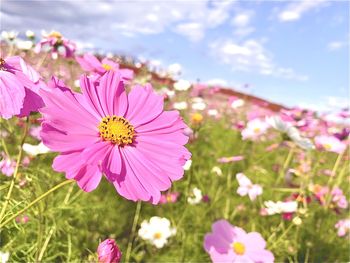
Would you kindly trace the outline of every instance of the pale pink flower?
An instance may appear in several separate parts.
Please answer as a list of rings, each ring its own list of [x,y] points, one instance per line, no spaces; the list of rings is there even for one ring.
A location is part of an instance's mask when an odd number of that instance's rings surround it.
[[[326,151],[334,152],[339,154],[345,151],[346,147],[347,147],[346,144],[345,144],[337,138],[333,136],[324,135],[320,135],[315,137],[315,142],[317,147]]]
[[[171,203],[176,203],[178,198],[180,194],[181,193],[176,192],[172,192],[170,193],[162,194],[160,198],[159,204],[160,202],[160,204]]]
[[[225,262],[230,263],[239,263],[243,262],[260,263],[267,263],[274,262],[274,257],[272,253],[266,249],[266,243],[262,236],[259,233],[255,232],[246,233],[243,229],[232,225],[225,220],[217,220],[212,226],[212,233],[206,234],[204,241],[204,248],[214,263],[221,263]]]
[[[227,163],[240,161],[244,160],[244,156],[239,155],[239,156],[223,157],[219,158],[217,161],[220,163]]]
[[[254,119],[250,121],[249,121],[246,126],[245,129],[243,129],[241,133],[242,135],[242,139],[245,140],[249,139],[253,140],[257,140],[261,135],[265,134],[268,128],[268,124],[265,122],[259,119]]]
[[[63,57],[68,58],[73,57],[76,49],[76,44],[73,42],[63,37],[60,33],[56,31],[52,31],[51,33],[43,35],[43,39],[36,45],[34,50],[37,54],[38,53],[42,51],[48,51],[50,52],[53,59],[57,59],[59,54]]]
[[[238,173],[237,175],[236,173],[236,178],[239,184],[239,186],[237,190],[237,194],[241,195],[239,196],[244,196],[248,195],[251,201],[253,201],[255,200],[257,196],[261,195],[263,191],[261,186],[257,184],[253,184],[249,178],[242,173]]]
[[[9,177],[13,175],[16,165],[16,161],[11,159],[3,152],[1,154],[2,159],[0,161],[0,169],[1,173]]]
[[[350,232],[350,219],[341,219],[343,220],[339,220],[335,225],[336,230],[337,228],[337,235],[340,237],[342,237],[346,235]]]

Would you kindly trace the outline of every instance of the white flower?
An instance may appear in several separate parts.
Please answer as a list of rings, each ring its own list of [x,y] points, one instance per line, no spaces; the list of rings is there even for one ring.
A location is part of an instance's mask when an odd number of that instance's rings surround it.
[[[251,180],[246,176],[242,173],[238,173],[237,175],[236,173],[236,178],[239,184],[239,186],[237,190],[237,194],[241,195],[239,196],[244,196],[248,195],[251,201],[253,201],[255,200],[257,196],[261,195],[263,191],[261,186],[257,184],[252,184]]]
[[[11,41],[15,40],[18,34],[18,32],[12,31],[2,31],[1,35],[3,39]]]
[[[174,89],[178,91],[184,91],[188,90],[191,86],[191,83],[190,82],[186,80],[181,79],[175,83],[174,84]]]
[[[236,109],[240,107],[244,106],[245,102],[245,101],[241,99],[236,99],[238,100],[234,100],[231,104],[231,107],[234,109]]]
[[[189,170],[192,164],[192,160],[187,160],[183,167],[183,169],[187,171],[188,170]]]
[[[218,113],[219,112],[215,109],[212,109],[208,110],[208,115],[211,116],[216,116]]]
[[[187,106],[187,102],[183,101],[184,102],[176,102],[173,104],[173,108],[177,110],[182,110],[187,109],[188,105]]]
[[[182,70],[182,66],[180,64],[176,63],[172,64],[168,66],[168,70],[167,70],[170,75],[174,77],[181,75]]]
[[[265,133],[268,127],[268,125],[266,122],[262,121],[259,119],[253,119],[247,123],[246,128],[241,131],[243,132],[241,132],[243,140],[250,139],[254,140],[258,138],[260,136]]]
[[[158,93],[161,95],[166,95],[170,98],[171,98],[175,95],[175,91],[171,90],[166,87],[162,87],[159,91]]]
[[[292,221],[296,226],[297,224],[297,226],[302,224],[302,219],[301,218],[297,216],[298,217],[294,217]]]
[[[9,252],[4,252],[0,251],[0,259],[1,259],[0,263],[5,263],[9,260],[9,256],[10,256]]]
[[[222,174],[222,169],[221,171],[220,167],[216,166],[214,166],[211,171],[212,173],[216,173],[216,175],[221,176]]]
[[[141,223],[141,227],[138,232],[138,234],[142,239],[147,241],[151,243],[153,245],[158,248],[162,248],[167,242],[168,238],[176,234],[176,228],[172,228],[170,222],[167,218],[163,218],[155,216],[148,220],[150,221],[145,220]]]
[[[27,40],[27,41],[18,40],[16,43],[17,48],[23,50],[30,50],[33,46],[34,45],[32,41]]]
[[[192,193],[190,197],[189,196],[187,200],[188,202],[188,203],[192,204],[192,205],[200,203],[203,197],[202,194],[201,190],[195,187],[195,188],[192,189]]]
[[[279,201],[277,202],[269,201],[265,201],[264,203],[266,207],[267,214],[270,215],[285,213],[291,213],[296,212],[298,205],[299,204],[295,201],[291,201],[283,202]]]
[[[23,144],[23,150],[27,153],[32,156],[35,156],[39,154],[44,154],[50,152],[50,149],[43,144],[43,142],[41,142],[37,145],[33,145],[26,143]]]
[[[29,30],[28,29],[25,33],[26,37],[31,39],[34,38],[35,38],[35,33],[33,31]]]
[[[315,148],[314,144],[308,139],[301,136],[297,128],[293,127],[290,123],[285,122],[278,116],[271,116],[273,117],[268,117],[266,118],[266,122],[272,127],[277,130],[283,133],[287,134],[287,136],[301,148],[306,150],[313,149]]]

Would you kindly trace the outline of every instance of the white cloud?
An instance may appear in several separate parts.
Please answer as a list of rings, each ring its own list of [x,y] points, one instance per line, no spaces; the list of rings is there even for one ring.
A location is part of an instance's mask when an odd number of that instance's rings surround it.
[[[230,39],[220,39],[210,44],[210,48],[213,56],[219,59],[223,63],[231,66],[233,71],[241,71],[258,73],[259,74],[298,80],[303,81],[307,80],[307,76],[298,74],[292,69],[279,66],[273,60],[272,54],[264,47],[262,42],[254,39],[250,39],[240,42],[236,42]]]
[[[248,25],[250,21],[251,16],[246,13],[242,13],[244,14],[239,14],[235,16],[232,20],[232,24],[235,26],[240,27],[244,27]]]
[[[329,43],[328,44],[327,46],[328,50],[333,51],[338,50],[346,46],[347,43],[344,41],[333,41]]]
[[[111,40],[111,36],[121,35],[129,37],[134,37],[138,35],[144,35],[159,34],[169,29],[178,28],[175,31],[193,41],[203,38],[207,29],[218,27],[229,18],[231,8],[234,4],[233,0],[219,1],[158,1],[111,1],[107,0],[93,1],[70,1],[66,0],[54,1],[39,1],[23,2],[4,0],[1,10],[2,24],[3,29],[14,29],[23,30],[29,28],[37,32],[44,28],[48,30],[54,28],[63,32],[70,38],[91,41],[91,36],[95,36],[99,41],[106,40]],[[190,35],[194,32],[194,36]]]
[[[202,24],[200,23],[190,22],[192,23],[185,23],[177,25],[175,31],[176,32],[185,36],[190,40],[194,42],[200,41],[204,36],[204,28]]]
[[[319,8],[325,5],[326,4],[326,0],[303,0],[301,1],[296,1],[290,4],[288,4],[286,8],[281,11],[278,15],[279,20],[285,22],[295,21],[301,19],[302,15],[311,10]]]
[[[235,15],[231,21],[231,23],[234,27],[234,35],[238,37],[244,37],[249,35],[256,30],[255,29],[255,28],[250,25],[250,23],[254,14],[254,12],[250,10],[247,10],[243,11],[239,11],[239,12],[236,16]]]

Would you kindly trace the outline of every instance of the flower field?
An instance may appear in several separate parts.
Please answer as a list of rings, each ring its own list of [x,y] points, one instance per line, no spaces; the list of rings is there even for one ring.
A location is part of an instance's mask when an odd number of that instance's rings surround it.
[[[0,200],[1,262],[349,262],[350,223],[349,212],[349,108],[330,115],[300,108],[288,108],[241,93],[234,93],[222,87],[189,82],[165,72],[154,72],[147,63],[114,54],[103,55],[77,51],[74,43],[57,32],[52,32],[37,40],[28,32],[27,46],[19,45],[16,36],[10,34],[1,42],[0,83],[1,142],[0,149]]]

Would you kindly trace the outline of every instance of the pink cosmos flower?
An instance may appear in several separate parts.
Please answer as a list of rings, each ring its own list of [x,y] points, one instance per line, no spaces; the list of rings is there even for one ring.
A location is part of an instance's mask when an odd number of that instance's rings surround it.
[[[94,56],[90,54],[86,53],[81,57],[76,56],[76,61],[78,62],[83,69],[89,72],[92,72],[100,76],[107,72],[107,71],[111,70],[120,72],[122,79],[126,81],[129,80],[133,79],[134,75],[133,71],[129,69],[121,69],[119,68],[119,64],[113,61],[106,58],[104,58],[101,62]]]
[[[342,190],[340,188],[336,187],[334,187],[331,193],[332,197],[332,201],[336,206],[337,207],[342,209],[346,209],[348,206],[348,202],[345,195],[344,195]]]
[[[23,59],[17,56],[9,57],[5,59],[0,58],[0,116],[6,119],[9,119],[15,115],[19,117],[28,116],[31,111],[36,111],[43,106],[43,102],[41,98],[38,94],[41,83],[39,74],[31,67],[25,63]]]
[[[244,160],[244,156],[234,156],[230,157],[223,157],[218,159],[217,161],[220,163],[226,163],[235,162],[239,161]]]
[[[98,83],[83,75],[80,80],[81,93],[77,93],[59,85],[50,91],[43,90],[42,93],[46,106],[40,110],[43,116],[41,137],[45,145],[53,151],[61,152],[53,161],[53,169],[60,172],[65,172],[68,179],[75,179],[80,187],[87,192],[94,190],[98,186],[103,173],[109,182],[113,183],[119,194],[128,199],[135,201],[139,200],[148,201],[157,204],[161,196],[160,192],[169,189],[172,181],[181,179],[184,173],[183,166],[191,155],[183,145],[187,143],[188,137],[183,134],[183,130],[187,127],[177,111],[163,111],[163,98],[155,93],[149,84],[144,87],[136,86],[127,95],[119,72],[109,71],[101,77]]]
[[[344,219],[340,220],[336,223],[335,228],[338,230],[337,233],[338,236],[341,237],[345,236],[348,233],[350,233],[350,219]]]
[[[326,150],[327,151],[334,152],[339,154],[345,151],[346,147],[346,144],[345,144],[337,138],[333,136],[323,135],[319,135],[321,136],[316,136],[315,139],[316,146],[320,149]]]
[[[34,50],[37,54],[38,53],[43,50],[51,52],[51,55],[53,59],[57,59],[59,54],[60,55],[64,57],[67,58],[73,57],[76,49],[76,44],[73,42],[69,40],[64,38],[60,33],[56,31],[52,31],[50,34],[44,35],[42,40],[36,45]]]
[[[98,261],[102,263],[119,263],[121,259],[122,255],[122,254],[120,250],[115,241],[116,240],[111,239],[107,239],[105,240],[99,244],[97,251],[98,255]]]
[[[163,194],[161,195],[159,203],[161,204],[170,203],[176,203],[179,196],[181,194],[177,192],[171,192],[173,193],[169,193]]]
[[[15,160],[11,160],[4,152],[1,153],[2,159],[0,161],[0,169],[1,173],[9,177],[13,175],[16,166],[16,162]]]
[[[265,249],[266,243],[262,236],[256,232],[247,233],[241,228],[233,226],[225,220],[217,220],[212,226],[212,233],[206,234],[204,242],[204,248],[210,256],[212,261],[220,263],[227,262],[233,263],[248,262],[264,263],[267,262],[274,262],[274,257],[272,253]]]
[[[239,184],[239,186],[237,190],[237,194],[241,195],[239,196],[244,196],[248,195],[251,201],[253,201],[255,200],[257,196],[261,195],[263,191],[261,186],[257,184],[253,184],[249,178],[242,173],[238,173],[237,175],[236,173],[236,178]]]

